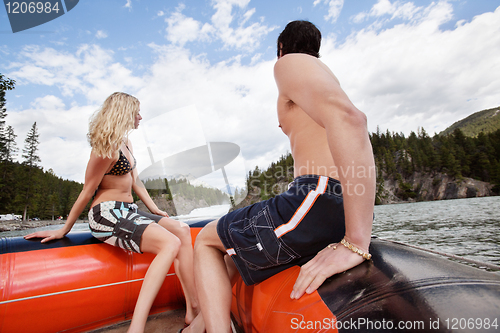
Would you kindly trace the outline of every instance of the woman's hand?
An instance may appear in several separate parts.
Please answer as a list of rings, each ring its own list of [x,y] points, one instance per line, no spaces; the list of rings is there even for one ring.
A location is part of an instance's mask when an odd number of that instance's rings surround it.
[[[57,230],[48,230],[35,232],[24,236],[25,239],[39,238],[43,238],[40,243],[44,243],[52,240],[59,239],[63,238],[66,234],[63,229],[59,229]]]
[[[168,213],[162,210],[158,209],[154,209],[151,213],[157,215],[167,217],[169,217]]]

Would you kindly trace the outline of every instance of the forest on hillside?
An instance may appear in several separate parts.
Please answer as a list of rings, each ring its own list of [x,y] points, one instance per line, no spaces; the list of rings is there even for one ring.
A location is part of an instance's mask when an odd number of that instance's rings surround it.
[[[456,122],[443,131],[440,135],[447,135],[452,133],[455,129],[460,128],[464,135],[471,137],[476,137],[478,133],[482,132],[486,134],[493,132],[500,128],[500,107],[495,107],[497,108],[487,109],[482,111],[476,112],[469,116]]]
[[[55,175],[52,169],[45,171],[41,168],[36,166],[30,166],[23,163],[0,161],[0,202],[1,214],[9,214],[22,215],[26,212],[25,219],[33,218],[37,218],[49,220],[61,217],[65,219],[83,187],[83,184],[73,181],[63,179]],[[86,216],[88,212],[88,206],[81,216]]]
[[[403,133],[386,132],[382,133],[378,130],[370,135],[374,154],[377,173],[377,193],[380,193],[385,179],[397,179],[402,192],[410,198],[413,192],[410,184],[406,183],[405,179],[417,172],[430,174],[443,173],[458,179],[468,177],[494,184],[494,192],[498,193],[500,189],[500,129],[488,134],[480,133],[475,137],[466,137],[460,129],[456,129],[449,135],[435,135],[431,138],[423,128],[416,133],[412,131],[407,138]],[[259,193],[261,201],[279,194],[284,190],[283,185],[293,180],[293,157],[289,153],[282,156],[277,162],[273,163],[265,170],[261,170],[257,167],[247,175],[247,185],[250,193]]]

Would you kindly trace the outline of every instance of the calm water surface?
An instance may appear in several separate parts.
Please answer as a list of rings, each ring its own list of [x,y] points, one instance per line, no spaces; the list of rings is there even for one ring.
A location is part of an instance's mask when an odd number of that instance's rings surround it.
[[[441,252],[455,255],[500,266],[500,197],[462,199],[375,206],[375,221],[373,227],[373,235],[386,239],[402,242]]]
[[[418,246],[424,248],[496,265],[500,265],[500,197],[462,199],[375,206],[375,221],[373,227],[373,235],[383,239],[387,239]],[[23,236],[37,229],[0,233],[1,237]],[[79,223],[74,226],[72,230],[88,230],[88,224]],[[212,215],[220,213],[209,207],[207,213]],[[56,229],[61,226],[53,225],[38,230]]]

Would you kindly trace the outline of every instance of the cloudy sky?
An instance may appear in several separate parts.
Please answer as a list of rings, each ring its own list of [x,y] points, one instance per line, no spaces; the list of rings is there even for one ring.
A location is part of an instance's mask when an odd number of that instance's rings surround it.
[[[111,93],[122,90],[140,98],[143,123],[132,135],[135,153],[141,170],[172,155],[213,142],[230,142],[240,147],[240,154],[226,168],[231,184],[242,186],[246,172],[257,166],[264,168],[290,150],[287,139],[279,129],[276,114],[277,92],[273,76],[273,67],[276,60],[276,38],[290,20],[306,19],[315,23],[323,33],[321,58],[334,72],[354,104],[368,116],[370,131],[411,132],[423,128],[432,135],[474,112],[500,106],[500,0],[407,1],[403,0],[189,0],[182,1],[133,0],[79,1],[71,11],[52,21],[22,32],[12,33],[5,8],[0,8],[0,73],[17,81],[16,90],[7,92],[7,125],[13,126],[20,151],[30,127],[36,121],[40,136],[39,154],[44,170],[52,168],[59,177],[82,182],[90,151],[86,138],[89,117]],[[217,171],[210,176],[222,177]]]

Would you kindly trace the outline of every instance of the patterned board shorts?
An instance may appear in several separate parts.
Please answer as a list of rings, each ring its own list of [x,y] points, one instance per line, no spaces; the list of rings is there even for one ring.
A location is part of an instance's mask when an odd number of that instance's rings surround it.
[[[340,182],[334,179],[322,176],[310,175],[296,177],[289,190],[269,200],[260,202],[232,212],[220,218],[217,227],[218,235],[226,249],[227,254],[231,256],[245,284],[250,285],[260,282],[294,265],[302,265],[311,259],[328,244],[339,242],[345,235],[345,225],[342,192]]]
[[[138,253],[142,253],[140,246],[141,237],[147,226],[151,223],[160,221],[163,217],[138,210],[137,204],[114,201],[106,201],[98,204],[91,208],[89,212],[89,225],[92,235],[98,239],[109,244],[131,251]]]

